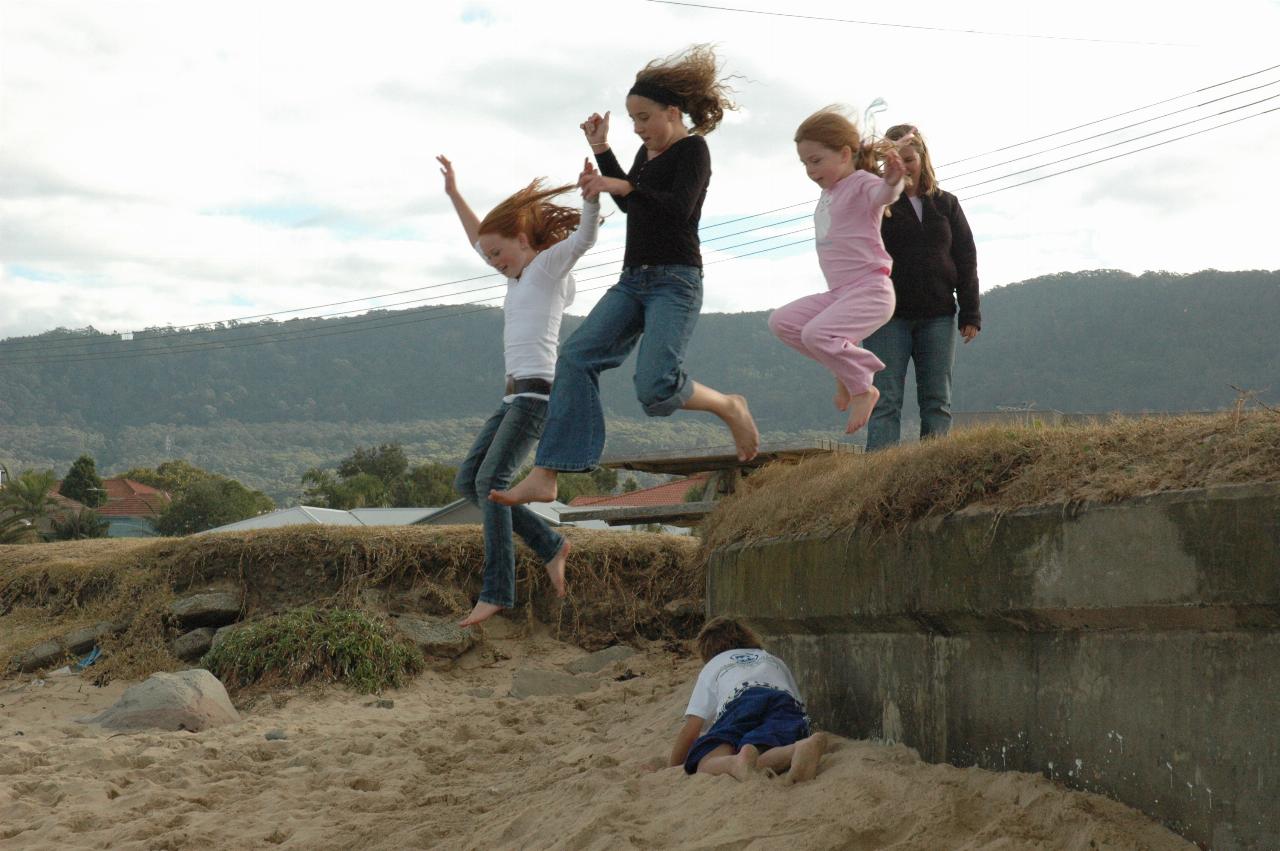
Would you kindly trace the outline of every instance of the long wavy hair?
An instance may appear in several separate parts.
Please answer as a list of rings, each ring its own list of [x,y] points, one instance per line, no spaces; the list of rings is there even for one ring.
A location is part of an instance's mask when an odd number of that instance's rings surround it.
[[[889,128],[885,133],[885,138],[892,141],[897,141],[910,134],[914,135],[912,139],[906,143],[915,150],[920,161],[920,178],[916,190],[918,194],[933,195],[938,191],[937,181],[926,141],[914,125],[906,124],[900,124]]]
[[[721,65],[711,44],[696,44],[680,53],[649,63],[636,74],[636,81],[660,85],[683,98],[683,110],[692,120],[691,132],[703,135],[710,133],[721,123],[724,113],[738,108],[731,97],[732,89],[728,83],[732,76],[721,77]]]
[[[523,233],[532,248],[541,251],[566,238],[580,224],[581,210],[551,203],[552,199],[575,188],[572,184],[549,188],[544,186],[543,178],[537,178],[528,185],[501,202],[484,217],[479,226],[479,234],[493,234],[512,239]]]

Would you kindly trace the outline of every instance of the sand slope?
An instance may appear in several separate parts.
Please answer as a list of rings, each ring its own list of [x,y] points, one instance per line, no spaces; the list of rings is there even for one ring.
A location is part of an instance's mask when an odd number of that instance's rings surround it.
[[[1185,849],[1194,847],[1136,812],[1099,796],[1068,791],[1038,776],[926,765],[910,749],[837,739],[814,782],[794,786],[761,775],[743,784],[726,777],[687,777],[678,769],[661,769],[699,665],[656,648],[602,671],[600,688],[581,696],[516,700],[504,697],[516,668],[554,668],[583,652],[543,637],[492,639],[489,651],[474,651],[456,671],[423,674],[411,687],[389,694],[390,710],[340,688],[305,690],[285,702],[264,697],[246,709],[242,724],[201,733],[110,735],[72,722],[113,702],[126,684],[96,690],[76,678],[51,679],[36,687],[28,679],[0,682],[0,844],[7,848],[441,848],[967,849]],[[628,667],[641,676],[623,681],[612,679]],[[284,730],[284,741],[267,741],[266,731]],[[512,629],[501,620],[491,633]]]

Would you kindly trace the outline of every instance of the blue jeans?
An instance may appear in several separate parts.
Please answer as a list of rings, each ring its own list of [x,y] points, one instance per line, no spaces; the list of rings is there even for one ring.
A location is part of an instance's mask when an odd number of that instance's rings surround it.
[[[508,608],[515,604],[515,558],[513,532],[521,537],[545,564],[554,558],[563,544],[563,538],[540,517],[525,506],[503,506],[488,499],[490,489],[507,489],[521,462],[538,439],[545,422],[547,402],[517,395],[510,403],[505,403],[486,421],[460,468],[454,485],[463,497],[482,510],[485,556],[481,601]]]
[[[546,428],[537,450],[536,466],[562,471],[590,471],[599,461],[605,442],[605,423],[599,392],[599,373],[620,366],[639,342],[634,381],[637,396],[647,416],[666,416],[683,407],[692,394],[693,386],[682,366],[686,349],[702,305],[702,275],[698,267],[679,265],[624,267],[619,282],[606,292],[579,328],[562,347],[557,362]]]
[[[954,315],[928,319],[907,319],[895,317],[863,341],[863,346],[871,351],[885,363],[885,368],[874,376],[874,385],[881,394],[869,420],[866,449],[870,451],[895,445],[900,441],[900,420],[908,362],[914,360],[920,419],[920,439],[947,435],[951,422],[951,380],[957,330]]]

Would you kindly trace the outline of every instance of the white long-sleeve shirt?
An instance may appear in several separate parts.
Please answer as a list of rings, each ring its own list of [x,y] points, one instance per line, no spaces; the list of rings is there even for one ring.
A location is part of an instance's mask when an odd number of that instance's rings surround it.
[[[539,378],[551,381],[554,377],[560,328],[564,311],[575,299],[575,283],[571,270],[576,263],[596,242],[599,219],[599,199],[592,201],[584,201],[581,222],[578,228],[565,239],[542,251],[526,266],[519,278],[508,278],[503,307],[504,317],[504,348],[506,373],[513,378]],[[484,256],[477,243],[476,250]]]

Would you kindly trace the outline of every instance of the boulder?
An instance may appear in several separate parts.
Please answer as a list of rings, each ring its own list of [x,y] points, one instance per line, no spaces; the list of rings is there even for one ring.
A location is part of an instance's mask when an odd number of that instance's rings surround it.
[[[16,657],[13,662],[20,672],[29,672],[49,667],[63,660],[68,653],[61,643],[56,641],[45,641],[33,647]]]
[[[521,669],[514,674],[509,696],[518,699],[540,696],[574,695],[593,690],[600,684],[597,680],[590,678],[581,678],[570,674],[557,671],[530,669]]]
[[[597,673],[614,662],[623,660],[632,656],[637,652],[633,648],[623,645],[615,645],[571,661],[563,666],[565,670],[573,674],[588,673]]]
[[[463,654],[478,642],[474,630],[460,628],[454,622],[438,618],[411,616],[393,616],[391,622],[398,631],[420,648],[424,655],[428,656],[455,659]]]
[[[85,653],[101,642],[102,639],[122,630],[124,626],[108,622],[101,622],[92,626],[74,631],[63,638],[63,642],[66,648],[70,653],[77,654]]]
[[[245,625],[244,622],[230,624],[219,628],[213,633],[210,650],[217,647],[231,634]]]
[[[243,602],[242,594],[238,591],[212,590],[194,594],[175,600],[170,606],[169,612],[182,628],[189,629],[206,626],[219,626],[235,622],[240,618]]]
[[[202,627],[186,633],[173,640],[171,650],[174,656],[181,660],[191,662],[199,660],[212,646],[216,631],[211,627]]]
[[[170,731],[183,730],[195,732],[240,721],[239,713],[232,705],[221,682],[207,670],[192,669],[175,673],[156,673],[145,681],[127,689],[116,703],[99,714],[78,719],[79,723],[95,724],[109,729],[127,731],[154,729]]]

